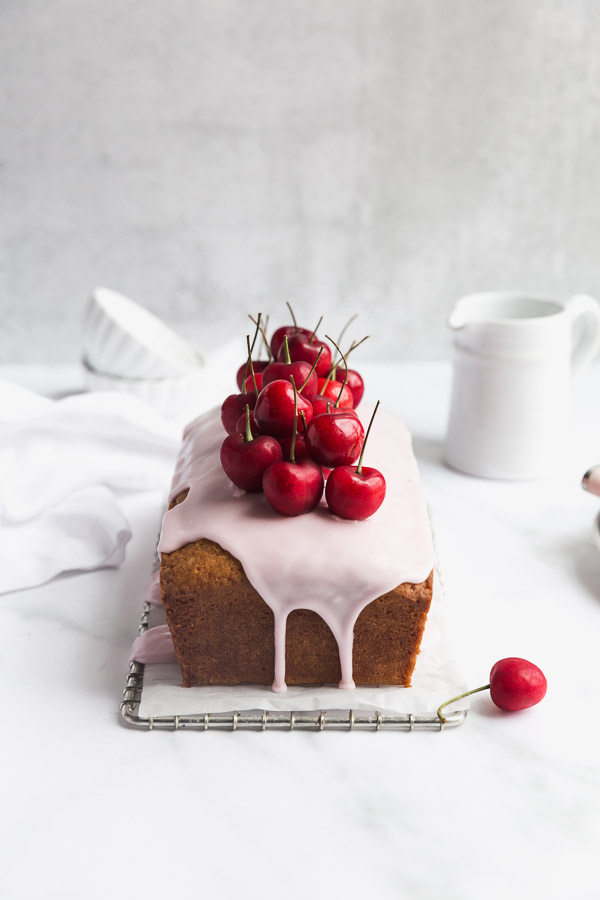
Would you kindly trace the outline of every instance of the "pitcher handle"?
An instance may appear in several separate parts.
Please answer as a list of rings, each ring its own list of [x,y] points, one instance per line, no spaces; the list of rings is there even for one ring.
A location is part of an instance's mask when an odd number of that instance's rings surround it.
[[[570,314],[573,325],[580,317],[584,319],[583,328],[579,342],[574,347],[571,358],[572,372],[575,373],[581,370],[591,363],[600,350],[600,303],[589,295],[582,294],[574,296],[567,301],[566,309]]]

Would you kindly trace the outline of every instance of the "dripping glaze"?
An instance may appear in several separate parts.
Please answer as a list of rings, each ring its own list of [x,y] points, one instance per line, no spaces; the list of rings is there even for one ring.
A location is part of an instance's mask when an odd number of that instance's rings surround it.
[[[428,515],[420,484],[409,432],[401,421],[381,410],[368,447],[369,462],[384,473],[388,489],[383,505],[371,518],[360,522],[339,519],[328,512],[324,499],[313,512],[289,519],[274,512],[262,494],[246,494],[233,486],[220,466],[219,451],[224,435],[218,408],[205,414],[187,426],[170,493],[170,501],[187,489],[187,498],[165,513],[158,550],[167,554],[201,538],[214,541],[239,560],[249,581],[274,613],[275,669],[273,691],[285,691],[285,641],[287,616],[296,608],[315,611],[328,624],[338,644],[342,676],[340,687],[353,688],[352,651],[354,625],[361,612],[370,602],[405,582],[418,584],[426,580],[434,566],[435,558]],[[360,412],[367,421],[373,408],[367,407]]]

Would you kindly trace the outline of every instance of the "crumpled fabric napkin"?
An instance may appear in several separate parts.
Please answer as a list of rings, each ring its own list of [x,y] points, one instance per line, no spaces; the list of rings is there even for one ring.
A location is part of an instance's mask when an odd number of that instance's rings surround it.
[[[124,394],[99,392],[72,396],[59,400],[50,400],[14,384],[0,380],[0,594],[45,583],[62,572],[120,565],[131,532],[118,504],[115,492],[168,488],[180,441],[181,426],[167,421],[135,398]]]

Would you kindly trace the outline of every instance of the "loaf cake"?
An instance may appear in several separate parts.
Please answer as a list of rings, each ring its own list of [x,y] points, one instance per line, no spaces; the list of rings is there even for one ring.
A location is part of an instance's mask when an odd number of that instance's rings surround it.
[[[385,502],[375,515],[364,521],[347,521],[331,515],[324,502],[310,513],[296,518],[280,517],[268,504],[263,494],[247,494],[233,486],[218,463],[223,434],[218,410],[213,410],[187,426],[160,538],[160,591],[184,685],[262,683],[282,692],[289,685],[339,683],[340,687],[380,684],[409,686],[432,596],[434,553],[429,521],[408,431],[400,420],[381,411],[370,441],[369,456],[386,473],[387,491]]]

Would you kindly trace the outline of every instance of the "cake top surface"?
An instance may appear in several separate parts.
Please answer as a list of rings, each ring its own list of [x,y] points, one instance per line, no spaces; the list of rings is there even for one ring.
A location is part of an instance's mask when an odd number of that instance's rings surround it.
[[[285,637],[285,619],[292,610],[300,608],[313,610],[327,622],[340,646],[344,681],[343,647],[351,642],[355,620],[368,603],[405,582],[418,583],[425,581],[436,563],[430,526],[409,432],[401,421],[381,410],[370,437],[366,465],[374,465],[386,475],[387,491],[382,507],[369,519],[351,522],[330,514],[324,501],[312,512],[293,518],[282,517],[270,507],[262,494],[248,494],[232,485],[220,465],[219,452],[224,436],[218,408],[198,418],[187,426],[172,484],[170,499],[188,489],[185,500],[165,513],[158,551],[166,554],[203,537],[217,543],[240,561],[248,579],[275,614],[276,645],[279,627]],[[361,417],[368,420],[371,410],[366,404]]]

